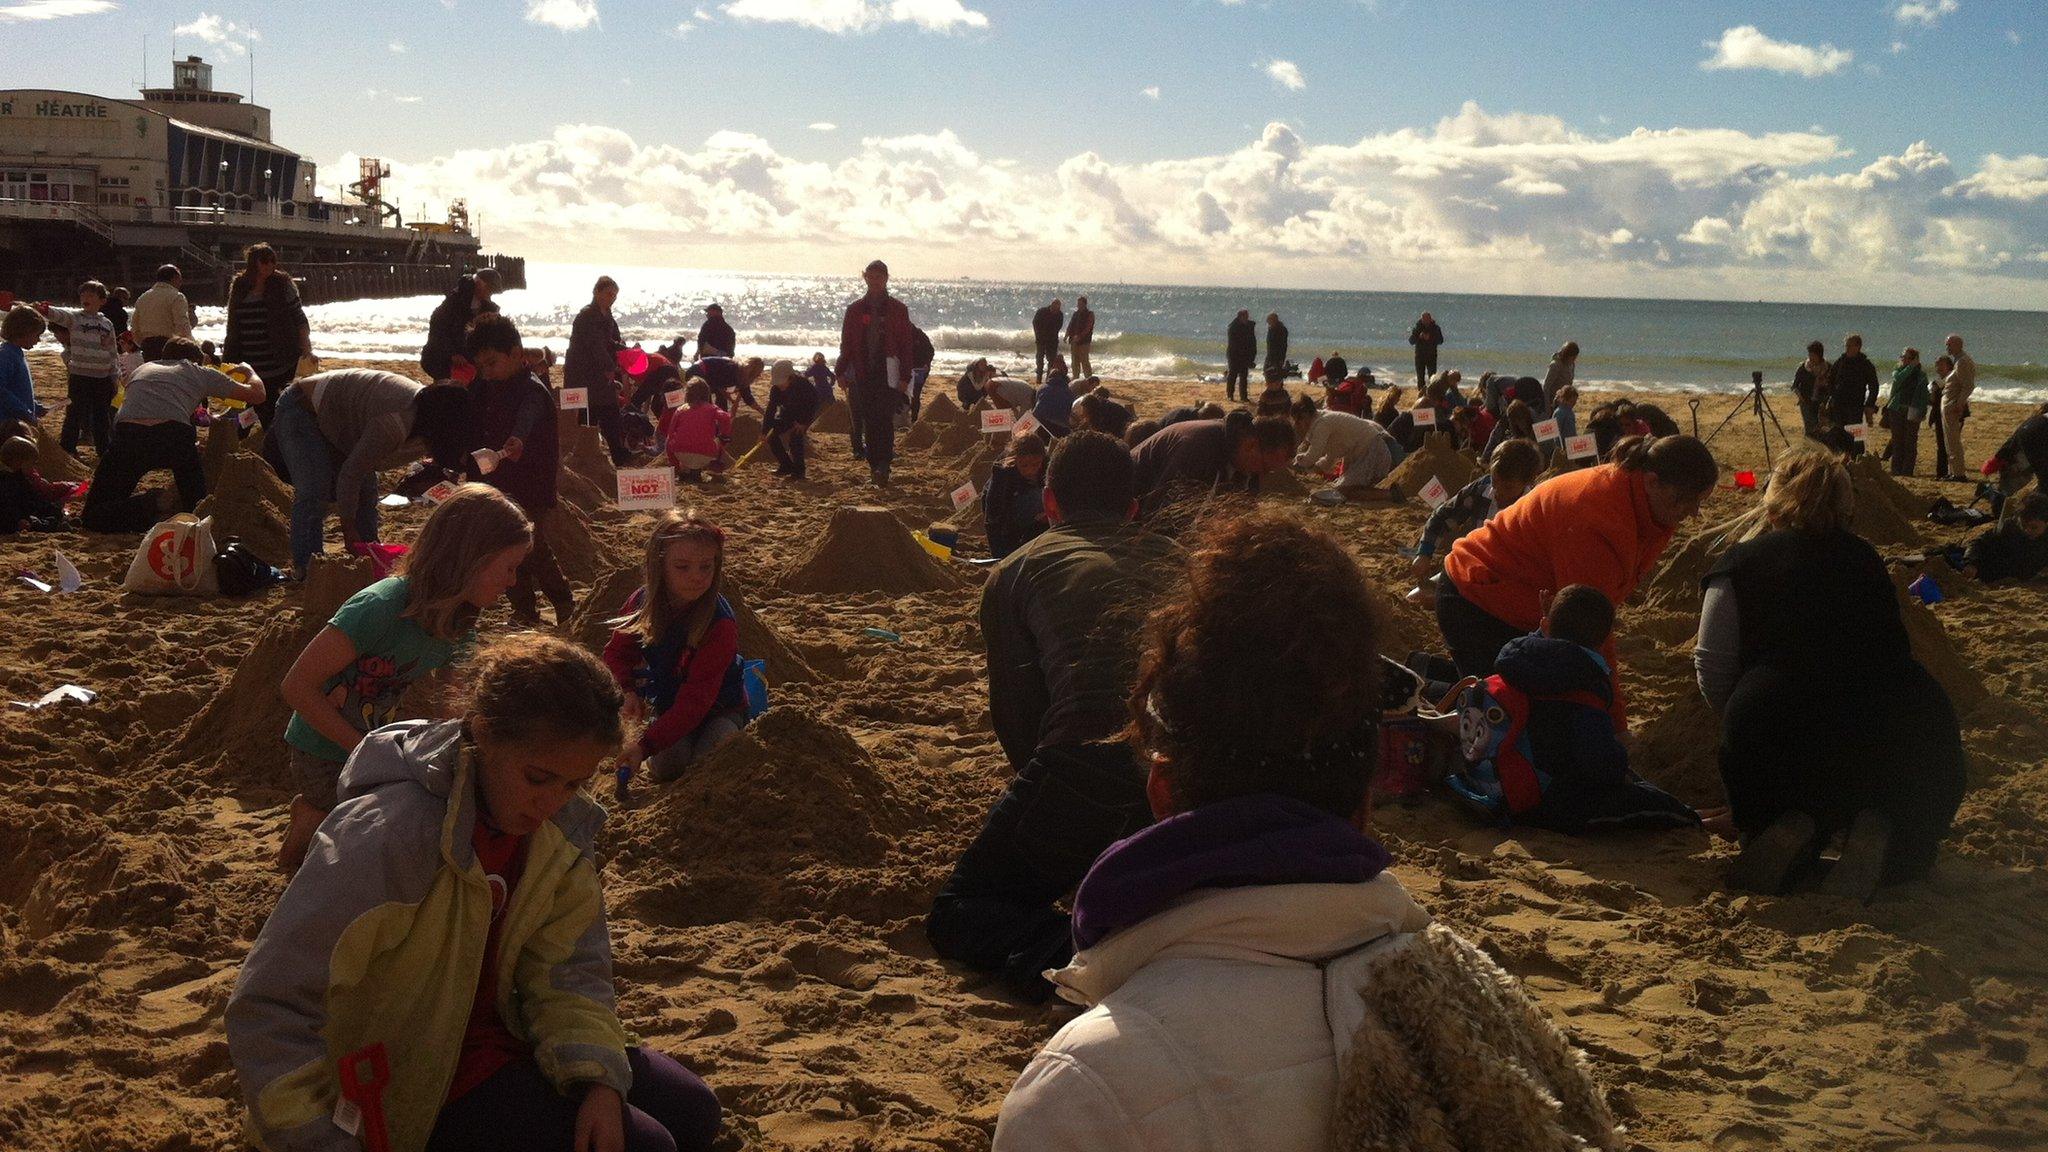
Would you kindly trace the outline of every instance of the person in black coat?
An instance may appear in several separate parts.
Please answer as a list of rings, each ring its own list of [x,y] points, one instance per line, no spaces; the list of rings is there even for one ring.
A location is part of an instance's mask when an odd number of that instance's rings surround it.
[[[1289,345],[1289,330],[1276,313],[1270,313],[1266,319],[1267,327],[1267,350],[1264,362],[1265,381],[1269,386],[1282,384],[1286,377],[1287,357]]]
[[[806,479],[807,430],[817,415],[818,401],[816,391],[805,378],[797,374],[791,361],[777,360],[771,368],[768,401],[763,414],[762,435],[779,464],[775,474],[801,481]]]
[[[1824,892],[1864,900],[1880,885],[1918,879],[1929,872],[1961,800],[1965,782],[1965,757],[1957,715],[1945,690],[1913,656],[1897,593],[1878,552],[1849,530],[1855,494],[1847,469],[1829,454],[1799,453],[1780,461],[1764,498],[1761,515],[1770,530],[1731,549],[1703,580],[1704,601],[1694,657],[1701,691],[1721,716],[1720,770],[1743,851],[1731,878],[1738,887],[1767,892],[1788,891],[1837,832],[1848,832],[1840,860],[1822,883]]]
[[[1059,356],[1059,339],[1065,321],[1061,301],[1056,299],[1033,314],[1032,325],[1036,355],[1036,362],[1034,383],[1042,383],[1046,369],[1053,358]]]
[[[455,359],[462,354],[465,330],[478,316],[500,310],[492,298],[501,288],[500,276],[496,269],[484,268],[471,275],[463,276],[431,314],[427,341],[421,352],[420,363],[423,372],[435,383],[450,380]]]
[[[1228,327],[1226,338],[1226,399],[1250,403],[1249,374],[1257,358],[1257,332],[1248,310],[1240,310]]]
[[[991,557],[1002,559],[1043,532],[1048,524],[1043,500],[1044,476],[1048,453],[1046,441],[1035,435],[1013,437],[1004,461],[992,472],[983,494],[983,504]]]
[[[1445,340],[1443,331],[1430,312],[1424,312],[1412,328],[1407,340],[1413,347],[1418,387],[1425,387],[1437,369],[1438,351]]]
[[[1849,426],[1868,423],[1876,407],[1879,393],[1879,376],[1875,366],[1862,351],[1862,339],[1859,334],[1846,337],[1843,355],[1836,360],[1829,373],[1827,409],[1831,425],[1827,430],[1827,442],[1835,451],[1851,456],[1862,455],[1865,447],[1846,430]]]
[[[707,306],[705,310],[706,319],[701,326],[697,337],[698,345],[697,357],[701,359],[709,357],[736,358],[736,335],[731,325],[724,319],[721,304],[714,303]]]

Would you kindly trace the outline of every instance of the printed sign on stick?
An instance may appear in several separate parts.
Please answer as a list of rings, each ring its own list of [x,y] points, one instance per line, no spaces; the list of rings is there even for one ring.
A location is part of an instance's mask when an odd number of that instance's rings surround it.
[[[561,392],[560,408],[566,411],[578,410],[587,410],[589,406],[588,388],[564,388]]]
[[[1859,443],[1865,442],[1867,437],[1867,426],[1862,423],[1844,425],[1844,430],[1851,436],[1853,440]]]
[[[1596,437],[1590,433],[1566,438],[1565,445],[1568,457],[1575,460],[1596,458],[1598,454]]]
[[[1553,418],[1534,422],[1533,431],[1539,441],[1554,441],[1562,439],[1561,429],[1557,420]]]
[[[1427,405],[1417,407],[1411,410],[1412,421],[1415,427],[1428,428],[1437,426],[1437,412],[1435,408]]]
[[[457,486],[447,480],[434,485],[421,495],[420,500],[430,508],[443,502],[453,495]]]
[[[1042,426],[1033,413],[1026,413],[1015,421],[1012,431],[1014,435],[1022,436],[1031,434],[1036,431]]]
[[[952,505],[956,512],[963,511],[977,499],[977,493],[975,488],[971,481],[959,486],[949,494]]]
[[[991,408],[982,411],[980,417],[980,430],[983,434],[1009,432],[1013,430],[1014,422],[1013,413],[1007,409]]]
[[[1442,506],[1449,499],[1449,494],[1445,486],[1439,478],[1432,477],[1429,482],[1419,490],[1418,495],[1432,511]]]
[[[684,389],[679,388],[668,391],[664,395],[665,404],[670,408],[679,409],[685,406],[686,393]]]
[[[622,510],[665,510],[675,506],[675,476],[672,468],[621,469],[617,473],[617,507]]]

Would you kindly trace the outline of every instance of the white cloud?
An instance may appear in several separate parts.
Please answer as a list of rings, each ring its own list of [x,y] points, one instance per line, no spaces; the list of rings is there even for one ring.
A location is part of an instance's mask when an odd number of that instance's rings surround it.
[[[525,21],[549,26],[564,32],[583,30],[599,23],[600,15],[595,0],[528,0]]]
[[[721,9],[730,18],[746,21],[789,24],[834,34],[865,33],[888,24],[909,24],[927,31],[949,32],[989,27],[989,19],[984,13],[965,7],[961,0],[733,0]]]
[[[809,130],[822,133],[828,133],[836,131],[838,126],[834,123],[821,121],[819,122],[814,122],[808,125]]]
[[[1550,115],[1487,112],[1473,103],[1430,127],[1383,132],[1348,142],[1316,142],[1277,122],[1235,150],[1138,162],[1089,151],[1046,166],[987,155],[951,131],[849,140],[828,160],[798,160],[757,135],[721,131],[695,147],[643,143],[607,126],[565,125],[546,139],[400,167],[400,193],[432,201],[463,195],[493,223],[492,244],[536,257],[712,262],[787,270],[855,265],[882,250],[914,250],[931,274],[1093,276],[1204,281],[1221,265],[1261,282],[1314,284],[1370,266],[1388,282],[1526,290],[1826,298],[1882,290],[1885,299],[2048,307],[2048,222],[2048,156],[1988,157],[1965,173],[1927,144],[1838,173],[1849,152],[1828,134],[1679,127],[1587,134]]]
[[[173,28],[174,36],[195,38],[238,55],[246,54],[250,44],[261,39],[260,35],[254,28],[238,25],[220,16],[202,13],[194,21]]]
[[[1278,85],[1290,91],[1300,91],[1306,87],[1306,81],[1300,69],[1295,63],[1285,60],[1275,60],[1264,65],[1263,71]]]
[[[1705,46],[1715,50],[1713,55],[1699,63],[1702,70],[1764,70],[1813,78],[1838,72],[1853,59],[1853,52],[1824,43],[1817,47],[1771,39],[1752,24],[1727,29],[1718,41],[1705,41]]]
[[[1894,55],[1900,55],[1906,52],[1908,47],[1903,41],[1893,41],[1890,46],[1890,52]]]
[[[1157,85],[1150,85],[1141,89],[1139,94],[1144,98],[1156,101],[1161,98],[1161,88]]]
[[[2015,29],[2007,29],[2005,36],[2009,43],[2016,46],[2022,43],[2022,35]]]
[[[1933,27],[1941,18],[1958,11],[1959,0],[1910,0],[1896,6],[1893,11],[1894,19],[1901,24],[1916,24],[1923,27]]]
[[[17,3],[0,5],[0,23],[30,22],[107,13],[117,9],[118,5],[108,0],[23,0]]]
[[[401,41],[393,41],[388,45],[388,49],[391,53],[402,55],[407,53],[408,49],[406,44]]]

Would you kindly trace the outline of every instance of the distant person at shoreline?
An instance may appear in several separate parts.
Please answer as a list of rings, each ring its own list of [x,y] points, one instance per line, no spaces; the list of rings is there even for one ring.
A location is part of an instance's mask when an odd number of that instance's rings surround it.
[[[1089,304],[1087,296],[1083,295],[1077,298],[1076,308],[1067,322],[1066,335],[1072,373],[1078,379],[1084,379],[1092,375],[1092,345],[1097,317]]]
[[[1867,428],[1875,418],[1879,387],[1879,379],[1875,366],[1864,353],[1862,336],[1852,334],[1845,339],[1843,353],[1832,365],[1828,375],[1829,396],[1828,411],[1831,426],[1828,433],[1828,447],[1845,456],[1859,456],[1865,452],[1864,443],[1855,439],[1848,429],[1859,424]]]
[[[1249,375],[1257,357],[1257,332],[1248,310],[1240,310],[1228,326],[1226,334],[1226,400],[1250,403],[1252,399],[1249,389]]]
[[[1289,331],[1277,313],[1269,313],[1266,319],[1266,354],[1264,362],[1264,378],[1268,386],[1283,384],[1287,376],[1287,357],[1289,346]]]
[[[255,408],[265,429],[273,425],[276,406],[287,386],[298,376],[300,361],[313,359],[310,326],[293,279],[278,266],[278,257],[270,245],[258,243],[245,250],[245,266],[230,285],[225,339],[220,353],[226,362],[247,364],[263,381],[269,398]]]
[[[1825,357],[1824,344],[1816,339],[1807,345],[1807,357],[1795,371],[1793,386],[1801,419],[1804,436],[1817,442],[1825,442],[1821,415],[1823,402],[1830,393],[1832,367]]]
[[[735,331],[725,319],[721,304],[714,302],[704,308],[705,318],[697,335],[697,358],[717,357],[736,358],[737,343]]]
[[[460,277],[454,287],[430,315],[428,340],[422,350],[419,363],[423,372],[433,382],[446,382],[451,378],[456,358],[462,354],[465,331],[471,323],[484,314],[498,312],[498,306],[492,299],[502,286],[500,275],[495,268],[480,268],[475,273]]]
[[[1058,355],[1060,335],[1064,321],[1061,300],[1055,299],[1034,313],[1032,320],[1035,354],[1034,383],[1041,383],[1053,357]]]
[[[1963,795],[1966,760],[1957,718],[1949,696],[1913,655],[1896,590],[1880,555],[1850,529],[1855,493],[1849,473],[1838,461],[1821,453],[1797,453],[1780,460],[1759,510],[1767,532],[1733,547],[1706,577],[1694,659],[1699,688],[1721,719],[1720,770],[1743,849],[1730,878],[1738,888],[1773,893],[1788,891],[1835,832],[1848,832],[1840,860],[1822,884],[1823,892],[1866,901],[1878,886],[1922,878],[1929,872]],[[1869,685],[1884,685],[1882,704],[1873,707]]]
[[[834,389],[836,379],[822,352],[814,353],[809,364],[803,374],[815,390],[819,410],[834,404],[836,399]]]
[[[190,302],[182,292],[182,273],[175,264],[164,264],[157,270],[155,282],[137,299],[130,318],[131,334],[146,361],[161,358],[165,342],[172,338],[192,339],[192,323]]]
[[[935,900],[925,922],[927,934],[939,956],[1000,975],[1006,988],[1036,1003],[1052,993],[1041,973],[1065,964],[1074,950],[1069,917],[1060,907],[1103,849],[1148,824],[1143,766],[1122,736],[1129,719],[1127,697],[1137,664],[1136,626],[1172,574],[1175,544],[1132,523],[1135,502],[1130,455],[1117,441],[1098,433],[1080,432],[1058,442],[1046,462],[1041,511],[1050,524],[1007,556],[988,577],[980,607],[990,717],[1013,777]]]
[[[1951,334],[1945,340],[1946,352],[1955,364],[1943,381],[1941,416],[1942,437],[1947,447],[1949,471],[1942,479],[1964,482],[1970,481],[1970,468],[1964,442],[1964,425],[1970,415],[1969,400],[1976,386],[1976,364],[1964,349],[1964,341],[1959,335]]]
[[[621,741],[620,693],[597,658],[565,640],[525,633],[490,644],[473,659],[457,718],[393,724],[360,741],[351,757],[318,850],[297,871],[243,962],[225,1009],[226,1046],[247,1107],[247,1136],[265,1149],[490,1149],[508,1152],[709,1152],[722,1117],[713,1091],[674,1059],[635,1044],[618,1018],[597,840],[605,814],[585,793]],[[390,1078],[373,1109],[337,1109],[372,1045]]]
[[[868,464],[873,485],[887,488],[894,457],[894,421],[897,410],[906,405],[913,348],[912,323],[905,304],[888,294],[889,269],[880,259],[869,262],[863,273],[867,293],[847,307],[843,321],[836,374],[848,391],[860,437],[855,443],[856,455]]]
[[[630,455],[624,432],[620,383],[623,371],[617,358],[626,346],[612,311],[620,292],[618,283],[609,276],[600,276],[593,287],[592,300],[575,316],[565,360],[563,387],[587,390],[588,403],[586,423],[597,425],[615,466],[624,464]]]
[[[187,338],[173,337],[159,345],[161,356],[137,368],[128,381],[109,446],[97,462],[79,521],[87,530],[110,533],[145,533],[168,511],[191,512],[208,492],[192,414],[210,398],[231,399],[253,407],[265,400],[265,389],[259,378],[242,385],[218,371],[199,365],[199,347]],[[146,474],[159,468],[172,472],[177,496],[166,510],[156,492],[137,495],[136,489]]]
[[[1880,456],[1888,461],[1891,475],[1912,476],[1915,472],[1921,425],[1930,408],[1929,382],[1916,348],[1907,347],[1902,353],[1892,377],[1882,410],[1882,421],[1890,433]]]
[[[1134,485],[1144,516],[1149,518],[1173,501],[1231,491],[1258,495],[1262,475],[1289,466],[1297,443],[1292,422],[1284,417],[1254,418],[1248,410],[1235,409],[1221,419],[1183,420],[1166,426],[1132,450]]]
[[[1580,347],[1576,341],[1567,341],[1553,356],[1547,368],[1542,384],[1542,403],[1539,410],[1533,403],[1532,408],[1546,413],[1554,405],[1557,392],[1562,388],[1575,383],[1576,367],[1580,354]]]
[[[1414,348],[1414,361],[1418,388],[1426,387],[1431,377],[1437,370],[1438,354],[1445,338],[1441,328],[1430,312],[1423,312],[1408,336],[1408,341]]]
[[[922,409],[922,393],[935,362],[936,350],[934,343],[922,328],[914,324],[911,329],[912,343],[908,414],[908,420],[902,421],[906,424],[917,419]],[[901,420],[904,414],[900,412],[897,417]]]

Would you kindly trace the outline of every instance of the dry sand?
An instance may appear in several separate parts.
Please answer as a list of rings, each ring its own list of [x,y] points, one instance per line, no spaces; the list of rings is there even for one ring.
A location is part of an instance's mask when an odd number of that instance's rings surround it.
[[[932,579],[903,548],[910,530],[949,516],[946,493],[990,457],[943,420],[928,428],[930,449],[904,452],[890,491],[872,491],[838,435],[819,437],[808,484],[782,483],[759,468],[683,495],[726,525],[756,653],[769,655],[777,708],[700,770],[611,823],[604,840],[621,1010],[628,1027],[704,1074],[730,1111],[722,1149],[985,1149],[1001,1099],[1027,1057],[1073,1010],[1015,1004],[989,982],[934,960],[919,916],[1007,776],[988,723],[972,579]],[[1984,589],[1938,573],[1951,598],[1912,617],[1917,643],[1963,708],[1973,784],[1936,878],[1860,909],[1813,895],[1766,899],[1722,890],[1732,847],[1699,834],[1582,839],[1479,827],[1445,804],[1426,802],[1377,814],[1400,876],[1430,909],[1496,955],[1591,1054],[1598,1077],[1641,1148],[2037,1147],[2048,1129],[2048,884],[2048,763],[2048,587]],[[141,599],[117,590],[134,542],[75,534],[1,541],[0,697],[28,700],[65,681],[98,689],[97,704],[0,716],[0,1148],[21,1149],[238,1149],[238,1099],[220,1019],[238,965],[284,884],[269,868],[289,796],[276,683],[306,635],[366,573],[339,566],[302,593],[279,590],[246,601]],[[1623,664],[1644,732],[1640,767],[1692,800],[1716,800],[1712,722],[1690,681],[1691,572],[1674,572],[1623,616]],[[586,600],[572,630],[593,639],[630,585],[649,520],[592,505],[610,478],[591,460],[567,537],[593,541],[574,573]],[[1423,507],[1311,509],[1296,496],[1281,501],[1339,532],[1386,590],[1405,587],[1396,548],[1419,528]],[[23,567],[51,577],[53,545],[79,561],[87,587],[62,599],[12,580]],[[879,568],[904,591],[816,591],[847,558]],[[1118,382],[1116,391],[1152,414],[1213,388]],[[2006,434],[2021,410],[1982,404],[1971,433],[1981,451]],[[1737,425],[1715,445],[1726,460],[1761,469],[1757,430]],[[1428,616],[1388,597],[1396,635],[1411,643],[1434,637]],[[1886,529],[1929,545],[1962,538],[1894,510]],[[1755,498],[1727,491],[1711,500],[1707,521],[1728,521]],[[389,517],[389,536],[405,540],[422,516],[410,508]],[[1904,489],[1921,500],[1967,490],[1916,479]],[[870,625],[901,634],[896,643],[861,636]]]

